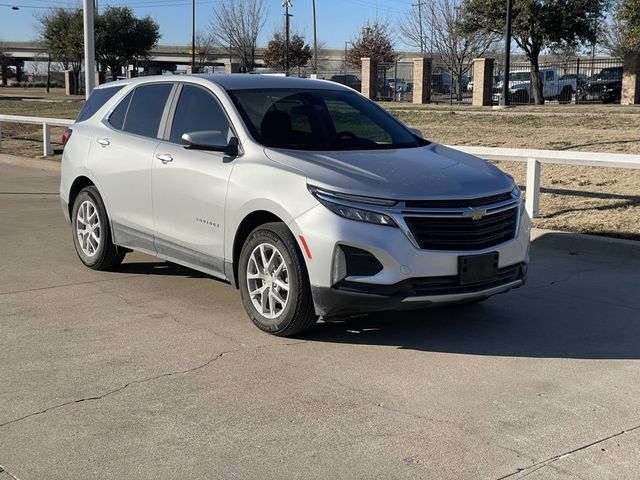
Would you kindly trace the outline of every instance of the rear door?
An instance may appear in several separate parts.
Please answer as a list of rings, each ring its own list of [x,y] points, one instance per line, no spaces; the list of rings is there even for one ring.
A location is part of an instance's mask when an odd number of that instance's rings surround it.
[[[158,146],[153,163],[152,175],[155,245],[158,253],[215,274],[221,274],[224,269],[224,215],[228,180],[234,164],[234,159],[220,152],[189,150],[182,147],[181,138],[184,133],[199,131],[214,130],[222,132],[228,139],[235,135],[224,109],[211,91],[199,85],[184,82],[178,87],[165,132],[165,140]]]
[[[112,223],[117,244],[153,252],[153,220],[151,182],[151,169],[155,151],[159,143],[159,134],[165,109],[173,87],[173,83],[155,83],[138,86],[123,98],[103,121],[93,139],[89,161],[90,170],[95,174]]]

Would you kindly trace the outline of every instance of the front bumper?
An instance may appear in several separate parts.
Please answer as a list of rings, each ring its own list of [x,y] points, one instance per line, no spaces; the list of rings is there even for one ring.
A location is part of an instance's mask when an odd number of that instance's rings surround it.
[[[422,306],[437,303],[457,303],[486,297],[518,287],[524,283],[529,256],[530,221],[525,211],[521,214],[515,237],[507,242],[481,250],[462,250],[450,251],[422,249],[414,246],[405,233],[399,228],[369,224],[345,219],[319,205],[297,218],[289,225],[296,238],[303,236],[309,249],[309,255],[305,255],[305,259],[317,315],[332,315]],[[457,279],[459,271],[458,256],[477,255],[490,252],[499,252],[498,268],[502,271],[510,267],[522,266],[521,275],[514,277],[500,277],[500,284],[482,285],[465,289],[458,288],[451,279]],[[375,256],[383,268],[372,276],[348,276],[338,283],[334,282],[332,268],[337,244],[365,250]],[[425,290],[424,286],[440,280],[448,280],[445,290]],[[416,282],[423,282],[419,289],[415,286]]]
[[[528,264],[522,263],[502,269],[510,272],[506,275],[501,275],[501,279],[485,284],[465,286],[457,285],[451,281],[452,277],[428,277],[424,279],[410,279],[394,285],[384,286],[368,284],[355,284],[351,282],[343,282],[331,288],[312,286],[312,294],[317,314],[325,316],[334,316],[390,310],[407,310],[437,305],[457,304],[480,300],[523,286],[526,280]],[[420,286],[425,282],[432,287]]]

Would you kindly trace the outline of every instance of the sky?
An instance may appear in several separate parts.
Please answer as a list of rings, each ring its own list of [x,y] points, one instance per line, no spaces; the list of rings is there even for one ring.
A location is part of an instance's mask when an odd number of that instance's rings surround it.
[[[403,16],[411,7],[413,0],[316,0],[317,25],[319,42],[323,42],[327,48],[344,48],[345,42],[353,39],[362,24],[367,20],[378,18],[395,23],[396,19]],[[110,5],[127,5],[134,9],[137,16],[150,15],[158,21],[162,37],[159,44],[189,44],[191,37],[191,0],[98,0],[100,8]],[[35,40],[38,34],[35,15],[55,6],[68,7],[81,6],[80,2],[72,0],[0,0],[0,41],[15,40]],[[293,6],[290,10],[292,16],[291,25],[294,30],[305,34],[307,41],[311,43],[313,31],[312,8],[312,0],[292,0]],[[284,23],[282,0],[264,0],[268,10],[265,26],[259,39],[259,46],[265,46],[273,31]],[[211,18],[212,12],[219,0],[196,0],[196,27],[198,31],[205,31]],[[408,48],[397,37],[395,48],[402,50]],[[11,6],[17,6],[20,10],[13,10]]]

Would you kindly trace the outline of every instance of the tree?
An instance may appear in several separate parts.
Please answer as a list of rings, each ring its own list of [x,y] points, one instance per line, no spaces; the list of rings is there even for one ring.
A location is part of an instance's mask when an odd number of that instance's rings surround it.
[[[621,32],[621,36],[625,47],[630,51],[640,51],[640,0],[621,0],[618,5],[615,17]]]
[[[427,31],[425,23],[428,24],[434,49],[439,55],[443,64],[451,74],[456,83],[458,100],[462,99],[462,80],[464,76],[470,69],[474,58],[481,57],[495,41],[498,37],[496,33],[479,30],[468,30],[464,28],[463,21],[465,14],[466,4],[461,0],[442,0],[429,3],[427,11],[417,16],[412,9],[399,24],[399,29],[406,42],[423,48],[426,43],[425,31]]]
[[[361,68],[361,58],[370,58],[378,62],[391,62],[395,60],[396,56],[393,46],[392,36],[390,30],[389,24],[378,20],[372,22],[367,21],[362,27],[358,36],[351,41],[352,48],[348,51],[346,56],[347,64],[357,68]]]
[[[3,46],[4,45],[0,44],[0,80],[2,85],[6,86],[8,82],[9,70],[10,64],[11,66],[12,60],[11,55],[3,51]]]
[[[602,19],[609,6],[610,0],[513,0],[512,23],[513,40],[525,54],[531,65],[531,81],[535,104],[543,104],[542,84],[539,68],[539,56],[544,49],[569,47],[592,43],[596,39],[598,21]],[[464,25],[467,32],[486,32],[500,35],[504,34],[504,20],[506,16],[506,2],[502,0],[465,0],[465,12]]]
[[[214,10],[210,30],[218,45],[231,49],[232,53],[240,59],[241,67],[245,72],[254,69],[258,37],[265,24],[267,13],[263,0],[222,0]]]
[[[78,93],[78,89],[84,51],[83,24],[83,15],[80,9],[72,10],[57,8],[39,17],[40,27],[40,35],[47,51],[53,60],[60,62],[65,70],[71,70],[73,75],[72,93]]]
[[[151,17],[136,18],[131,7],[113,7],[109,6],[96,19],[96,32],[95,36],[96,58],[110,69],[113,81],[115,80],[123,67],[135,61],[140,57],[145,58],[149,52],[157,43],[160,38],[159,27],[158,23]]]
[[[267,67],[284,70],[286,67],[285,57],[286,53],[286,42],[285,33],[275,31],[265,50],[264,55],[264,62]],[[313,56],[311,48],[305,41],[304,37],[297,33],[293,33],[290,38],[289,53],[289,64],[290,68],[297,68],[299,74],[302,67],[306,65]]]
[[[214,49],[214,40],[211,35],[206,33],[198,32],[195,37],[196,65],[199,72],[203,72],[210,57],[213,53]]]

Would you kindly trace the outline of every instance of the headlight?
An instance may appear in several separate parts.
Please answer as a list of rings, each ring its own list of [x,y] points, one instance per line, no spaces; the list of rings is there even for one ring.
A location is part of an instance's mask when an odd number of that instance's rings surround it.
[[[386,226],[397,227],[397,225],[390,216],[380,213],[361,208],[347,204],[352,202],[383,206],[392,206],[396,204],[396,201],[336,193],[310,186],[308,188],[312,195],[323,205],[334,213],[344,218],[356,221]]]

